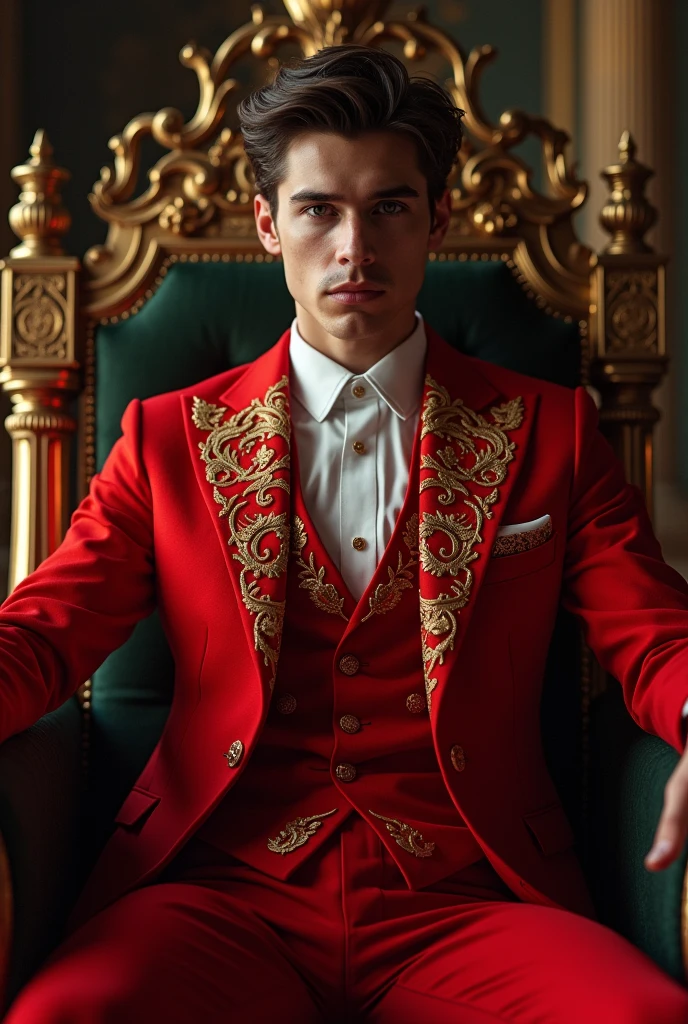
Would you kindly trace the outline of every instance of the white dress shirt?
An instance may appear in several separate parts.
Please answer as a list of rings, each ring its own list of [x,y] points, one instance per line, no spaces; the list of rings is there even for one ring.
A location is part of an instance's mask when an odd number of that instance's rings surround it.
[[[291,415],[295,435],[303,500],[324,547],[338,568],[354,599],[359,600],[371,579],[389,541],[406,496],[410,461],[421,405],[427,343],[422,316],[416,312],[416,327],[410,336],[363,374],[355,374],[303,341],[294,318],[291,329],[290,354]]]

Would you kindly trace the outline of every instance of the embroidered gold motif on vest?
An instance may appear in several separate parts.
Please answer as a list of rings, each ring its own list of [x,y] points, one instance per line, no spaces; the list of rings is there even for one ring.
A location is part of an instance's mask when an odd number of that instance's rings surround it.
[[[420,598],[421,627],[425,683],[429,711],[431,707],[431,695],[438,682],[431,674],[437,664],[442,664],[446,650],[453,650],[458,626],[456,614],[469,600],[473,577],[470,565],[479,555],[472,549],[482,541],[481,531],[485,520],[493,517],[490,507],[497,499],[499,485],[505,480],[508,463],[512,460],[515,443],[508,440],[507,432],[519,428],[523,419],[523,400],[519,397],[491,410],[492,423],[458,399],[452,402],[448,391],[427,375],[426,386],[430,388],[422,414],[421,439],[430,433],[450,443],[433,456],[423,455],[420,470],[431,470],[434,474],[421,480],[420,491],[438,487],[443,489],[437,501],[444,506],[452,505],[461,494],[464,505],[458,513],[425,512],[419,530],[419,556],[422,570],[438,577],[446,575],[453,577],[449,593],[441,593],[434,599]],[[437,533],[443,533],[451,545],[432,551],[428,541]],[[493,488],[483,497],[469,489],[468,484]]]
[[[414,578],[413,568],[418,564],[418,514],[414,513],[406,525],[403,535],[403,540],[409,551],[409,559],[404,563],[401,550],[398,554],[397,568],[387,567],[389,582],[377,586],[374,593],[369,599],[370,612],[360,621],[364,622],[374,614],[386,614],[395,608],[401,599],[403,591],[412,587]]]
[[[291,852],[303,845],[313,836],[322,823],[322,819],[334,813],[339,809],[335,808],[331,811],[306,817],[299,817],[287,823],[284,829],[280,831],[277,837],[268,839],[267,844],[269,851],[284,855]]]
[[[347,617],[343,612],[344,598],[338,592],[333,584],[324,582],[325,566],[316,568],[314,561],[314,552],[310,553],[308,563],[303,559],[302,554],[303,549],[307,543],[307,535],[304,524],[299,516],[294,516],[292,526],[292,553],[302,570],[299,574],[300,588],[308,590],[310,598],[316,607],[328,614],[337,615],[347,621]]]
[[[206,478],[214,487],[214,499],[221,506],[220,517],[228,519],[230,544],[236,548],[235,558],[241,563],[240,585],[243,603],[254,618],[254,639],[256,650],[262,653],[265,665],[273,667],[269,687],[274,687],[284,616],[284,602],[273,601],[257,582],[262,575],[272,579],[281,576],[287,566],[289,525],[287,514],[245,514],[241,520],[238,513],[249,504],[248,497],[254,493],[258,506],[269,506],[275,498],[268,492],[278,487],[289,493],[289,479],[275,478],[277,471],[290,469],[289,452],[281,457],[265,442],[278,435],[284,439],[288,449],[290,441],[290,424],[285,391],[289,382],[285,376],[268,389],[263,400],[255,398],[248,407],[222,421],[227,409],[194,397],[192,419],[198,429],[209,432],[205,441],[198,443],[202,458],[206,464]],[[278,553],[263,545],[266,537],[273,533],[280,543]],[[219,489],[244,485],[242,491],[227,498]],[[246,579],[249,573],[253,574],[254,580]],[[258,442],[263,443],[253,452]]]
[[[411,826],[396,819],[383,816],[369,809],[369,813],[386,822],[386,828],[399,846],[419,858],[431,857],[436,844],[432,842],[425,842],[421,833]]]

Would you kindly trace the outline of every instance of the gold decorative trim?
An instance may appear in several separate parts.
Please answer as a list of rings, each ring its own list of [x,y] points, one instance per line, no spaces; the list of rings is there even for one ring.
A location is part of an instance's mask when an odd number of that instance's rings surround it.
[[[299,516],[293,516],[292,531],[291,552],[298,565],[302,570],[299,574],[300,588],[306,589],[313,604],[320,610],[328,614],[336,615],[348,622],[348,617],[343,613],[344,597],[340,595],[333,584],[324,582],[325,566],[316,568],[314,561],[314,552],[310,553],[308,563],[303,559],[302,552],[308,540],[304,524]]]
[[[343,0],[333,9],[314,0],[284,0],[289,14],[266,16],[259,7],[253,7],[252,21],[233,32],[213,55],[192,43],[181,49],[180,63],[196,73],[199,94],[197,109],[188,122],[179,110],[170,106],[134,117],[110,142],[115,164],[104,168],[91,196],[94,211],[110,225],[107,241],[86,253],[90,315],[118,314],[124,299],[142,288],[159,251],[192,239],[223,240],[233,248],[242,239],[260,251],[252,216],[253,183],[241,136],[221,125],[229,102],[236,104],[237,80],[228,76],[236,62],[249,56],[271,73],[283,45],[295,45],[306,56],[344,39],[376,47],[402,43],[405,62],[414,63],[431,54],[445,62],[451,74],[445,85],[465,114],[466,138],[450,181],[453,213],[446,245],[450,249],[470,238],[488,248],[510,249],[517,267],[546,306],[577,318],[586,314],[589,294],[589,250],[575,238],[571,218],[585,200],[586,185],[577,179],[567,157],[568,135],[542,118],[507,109],[494,124],[488,120],[480,102],[480,82],[484,69],[497,55],[489,45],[475,49],[467,56],[453,39],[427,22],[422,12],[411,11],[405,20],[388,19],[386,0],[364,5],[358,0]],[[531,172],[515,151],[529,137],[541,144],[548,189],[541,193],[534,191]],[[141,195],[134,196],[143,144],[149,136],[167,151],[148,172],[148,184]]]
[[[396,844],[406,851],[413,854],[418,858],[426,858],[432,856],[436,844],[432,842],[425,842],[420,831],[405,823],[395,818],[386,817],[369,809],[369,812],[386,823],[386,827],[391,836],[395,839]]]
[[[491,410],[492,423],[457,399],[453,403],[447,390],[427,375],[425,385],[429,388],[421,416],[421,440],[429,433],[452,443],[437,452],[438,458],[427,455],[421,456],[421,470],[431,470],[434,474],[421,480],[420,491],[436,487],[443,488],[437,502],[446,506],[452,504],[458,495],[463,495],[463,509],[460,515],[424,512],[419,531],[419,554],[422,570],[438,577],[449,575],[453,580],[449,593],[440,593],[435,599],[420,597],[422,652],[428,709],[431,710],[431,696],[438,680],[431,675],[437,664],[443,664],[445,653],[453,649],[458,626],[456,614],[468,603],[473,580],[470,564],[479,556],[473,549],[480,541],[484,520],[492,517],[490,506],[497,500],[498,488],[505,479],[508,464],[512,461],[515,443],[508,440],[507,432],[519,428],[523,419],[523,400],[519,397]],[[431,550],[428,541],[436,533],[443,533],[450,541],[450,549],[440,548],[438,556]],[[484,497],[471,493],[465,485],[469,483],[493,489]],[[473,466],[466,466],[466,455],[474,457]],[[458,458],[457,447],[465,458]],[[479,448],[476,441],[481,441],[485,447]],[[434,645],[429,641],[431,636],[437,641]]]
[[[393,610],[398,604],[401,599],[404,590],[412,588],[415,577],[413,570],[418,564],[419,552],[418,547],[419,527],[419,514],[414,513],[406,525],[403,535],[403,541],[409,552],[409,559],[404,563],[402,551],[399,549],[396,569],[388,564],[387,569],[389,578],[387,584],[379,584],[376,588],[374,594],[369,597],[369,605],[370,611],[360,621],[364,622],[375,614],[383,615]]]
[[[274,688],[286,602],[272,600],[258,582],[262,576],[275,579],[286,571],[289,547],[289,517],[287,513],[247,514],[239,521],[239,512],[250,503],[245,499],[254,494],[257,506],[269,506],[275,500],[269,492],[277,488],[289,492],[289,479],[274,477],[277,472],[289,470],[290,421],[287,405],[288,378],[284,377],[268,389],[263,399],[255,398],[248,407],[224,420],[227,409],[194,397],[192,419],[198,429],[208,433],[206,440],[199,443],[200,456],[206,464],[206,479],[213,487],[213,496],[221,508],[220,517],[228,519],[229,544],[236,549],[234,556],[242,565],[239,579],[243,603],[254,619],[254,640],[256,650],[263,655],[264,665],[271,667],[270,688]],[[280,457],[265,441],[279,435],[286,443],[288,453]],[[271,549],[262,550],[261,545],[269,534],[274,534],[279,542],[279,550],[274,557]],[[221,491],[223,487],[244,487],[240,495],[236,493],[227,498]],[[241,455],[250,456],[248,464],[242,466]],[[252,582],[247,579],[249,572],[253,577]]]
[[[322,819],[336,813],[338,809],[336,808],[330,811],[305,817],[300,816],[293,820],[286,823],[285,828],[281,830],[277,836],[267,840],[268,849],[272,852],[284,855],[292,852],[304,844],[315,834],[317,829],[322,825]]]

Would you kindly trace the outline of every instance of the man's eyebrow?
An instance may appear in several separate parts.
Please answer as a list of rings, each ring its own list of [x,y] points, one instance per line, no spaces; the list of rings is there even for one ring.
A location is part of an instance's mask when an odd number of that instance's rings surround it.
[[[291,195],[289,201],[295,204],[305,202],[322,203],[345,200],[345,196],[340,193],[332,193],[317,191],[305,188]],[[401,184],[388,188],[377,190],[366,197],[367,200],[378,200],[398,198],[418,198],[419,194],[417,190],[406,184]]]

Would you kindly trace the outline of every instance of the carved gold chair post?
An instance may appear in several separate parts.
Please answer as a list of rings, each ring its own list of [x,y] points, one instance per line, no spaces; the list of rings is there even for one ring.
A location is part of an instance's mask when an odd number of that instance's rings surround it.
[[[12,523],[9,583],[10,590],[61,543],[69,513],[69,444],[77,425],[69,405],[80,389],[77,356],[77,283],[80,261],[63,253],[60,239],[70,227],[70,216],[61,203],[60,187],[70,177],[67,171],[54,165],[51,147],[44,132],[38,131],[33,142],[30,161],[12,170],[13,179],[22,189],[18,204],[10,211],[10,224],[21,241],[1,263],[0,382],[11,397],[13,409],[5,424],[13,440]]]
[[[643,238],[656,219],[656,211],[644,195],[645,184],[654,172],[636,160],[636,147],[629,131],[624,131],[619,144],[619,161],[602,172],[610,187],[610,195],[600,215],[600,222],[612,237],[605,249],[593,262],[591,286],[591,344],[592,348],[591,381],[600,391],[602,398],[600,413],[601,426],[624,465],[627,478],[642,489],[652,514],[653,478],[653,429],[660,415],[652,402],[652,393],[666,372],[665,281],[666,260],[651,249]]]

